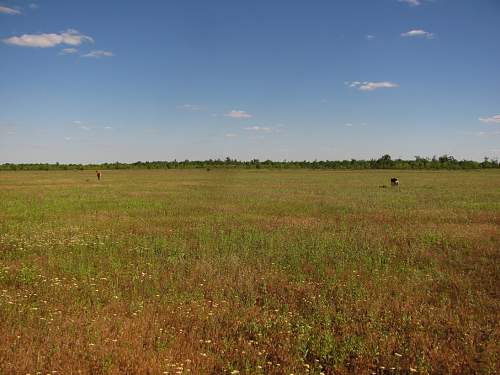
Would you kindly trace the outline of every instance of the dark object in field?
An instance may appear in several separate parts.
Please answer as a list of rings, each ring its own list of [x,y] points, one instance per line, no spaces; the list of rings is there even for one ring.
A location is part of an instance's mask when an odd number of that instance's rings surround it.
[[[385,185],[381,185],[378,187],[383,188],[387,188],[387,186]]]
[[[210,168],[206,168],[206,170],[208,173],[211,169]]]
[[[397,186],[399,185],[399,181],[398,178],[393,177],[392,179],[391,177],[391,186]]]
[[[100,171],[96,171],[96,175],[99,182],[101,178],[101,172]]]

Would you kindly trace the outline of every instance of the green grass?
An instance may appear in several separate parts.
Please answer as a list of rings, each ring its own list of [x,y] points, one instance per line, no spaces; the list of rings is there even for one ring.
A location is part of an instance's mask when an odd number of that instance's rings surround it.
[[[401,171],[223,170],[106,171],[98,184],[92,172],[0,172],[0,373],[172,373],[326,373],[458,373],[497,373],[500,332],[497,322],[500,305],[500,171]],[[395,174],[402,181],[399,188],[381,188]]]

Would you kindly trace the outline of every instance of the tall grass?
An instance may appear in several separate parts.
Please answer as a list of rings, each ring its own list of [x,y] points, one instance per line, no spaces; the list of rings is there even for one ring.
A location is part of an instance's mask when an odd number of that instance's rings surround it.
[[[401,187],[382,189],[393,172],[373,171],[295,171],[189,170],[149,171],[107,171],[99,184],[92,172],[0,172],[0,373],[243,373],[310,374],[357,373],[497,373],[499,332],[500,175],[499,171],[440,172],[398,172]]]

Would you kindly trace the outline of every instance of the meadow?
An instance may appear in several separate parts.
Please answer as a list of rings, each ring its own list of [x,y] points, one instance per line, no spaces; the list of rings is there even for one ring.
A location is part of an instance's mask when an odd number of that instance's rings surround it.
[[[354,171],[202,169],[198,170],[143,170],[105,171],[99,183],[93,171],[0,172],[0,374],[307,374],[408,374],[412,373],[493,374],[499,370],[500,252],[500,170],[445,171]],[[399,188],[381,188],[394,175],[401,179]]]

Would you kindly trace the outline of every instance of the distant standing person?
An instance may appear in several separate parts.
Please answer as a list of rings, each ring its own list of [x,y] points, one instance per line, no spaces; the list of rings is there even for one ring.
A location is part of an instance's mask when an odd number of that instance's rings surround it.
[[[99,182],[101,178],[101,172],[100,171],[96,171],[96,175]]]

